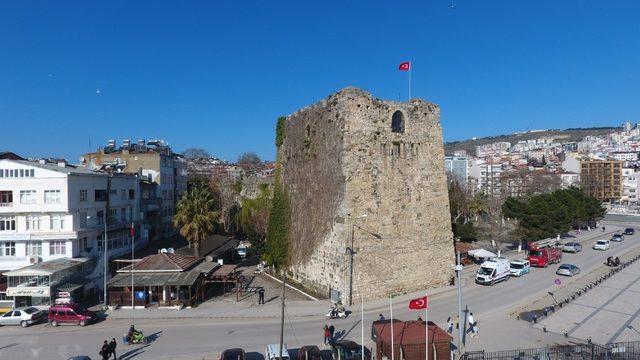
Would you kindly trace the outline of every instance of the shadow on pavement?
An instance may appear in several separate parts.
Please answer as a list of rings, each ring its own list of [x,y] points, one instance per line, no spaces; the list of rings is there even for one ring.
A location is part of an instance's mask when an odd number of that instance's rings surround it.
[[[157,332],[148,336],[147,337],[147,342],[150,344],[154,342],[161,336],[162,332],[163,331],[158,331],[160,332]]]
[[[132,359],[137,356],[145,352],[145,348],[151,345],[149,344],[148,344],[141,347],[134,349],[131,350],[119,356],[118,359],[123,360],[127,360]]]
[[[0,347],[0,350],[16,346],[19,344],[17,343],[13,343],[3,346]]]

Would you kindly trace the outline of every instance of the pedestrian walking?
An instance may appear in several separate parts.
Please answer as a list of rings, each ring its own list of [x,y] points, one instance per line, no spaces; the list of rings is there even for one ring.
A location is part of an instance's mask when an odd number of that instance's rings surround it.
[[[423,320],[420,315],[417,317],[417,321],[419,322],[422,322]]]
[[[379,314],[379,318],[378,321],[384,321],[385,319],[384,315],[383,314]]]
[[[110,354],[110,355],[113,354],[113,356],[114,360],[118,360],[117,359],[116,351],[117,343],[115,339],[116,338],[111,338],[113,339],[109,342]]]
[[[323,329],[324,345],[328,345],[330,333],[329,331],[329,327],[326,325],[324,325]]]
[[[447,322],[447,332],[450,334],[454,333],[453,332],[453,327],[454,325],[452,320],[451,317],[448,317]]]
[[[456,330],[459,329],[459,315],[457,315],[456,318],[455,322],[455,326]]]
[[[468,318],[469,330],[468,328],[467,332],[472,331],[473,331],[473,326],[475,322],[475,320],[473,316],[473,313],[470,312]]]
[[[334,337],[335,327],[331,324],[328,329],[329,331],[329,343],[331,344],[335,341]]]
[[[103,344],[100,351],[99,350],[99,354],[102,358],[102,360],[108,360],[110,356],[110,348],[107,340],[104,340]]]
[[[264,304],[264,295],[265,291],[263,287],[261,287],[258,292],[259,298],[259,304]]]

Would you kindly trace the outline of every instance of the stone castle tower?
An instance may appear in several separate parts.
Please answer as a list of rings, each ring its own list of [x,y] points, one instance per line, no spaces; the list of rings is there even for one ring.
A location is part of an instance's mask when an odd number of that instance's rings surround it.
[[[311,106],[302,109],[287,117],[284,128],[284,141],[278,152],[282,167],[282,182],[289,193],[291,213],[290,240],[292,279],[321,294],[339,294],[343,302],[348,302],[351,293],[355,302],[362,294],[367,298],[383,297],[389,294],[409,292],[447,284],[453,275],[454,254],[444,162],[444,154],[438,106],[418,99],[407,102],[383,101],[357,88],[346,88]]]

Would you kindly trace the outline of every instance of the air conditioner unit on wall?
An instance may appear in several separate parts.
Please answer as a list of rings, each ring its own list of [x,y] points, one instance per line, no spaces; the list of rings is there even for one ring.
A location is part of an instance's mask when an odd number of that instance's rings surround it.
[[[29,260],[30,264],[33,264],[42,262],[42,258],[38,256],[29,256]]]

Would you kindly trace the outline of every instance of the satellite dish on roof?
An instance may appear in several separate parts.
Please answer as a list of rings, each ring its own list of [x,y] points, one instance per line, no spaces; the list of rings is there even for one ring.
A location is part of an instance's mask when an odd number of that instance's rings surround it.
[[[174,254],[175,252],[174,248],[168,248],[167,251],[169,254]]]
[[[160,251],[160,253],[166,253],[169,251],[165,248],[162,248]]]
[[[208,254],[205,258],[206,261],[209,262],[213,262],[213,258],[209,255]]]

